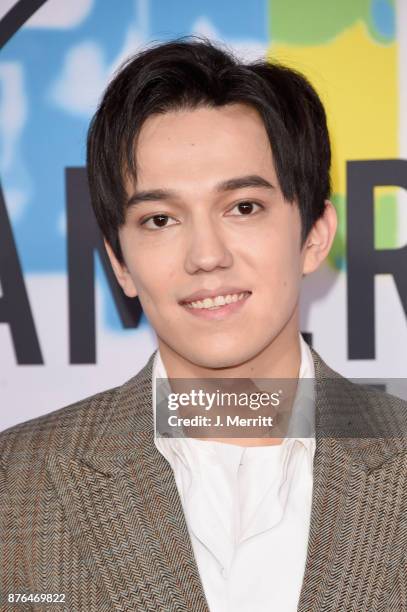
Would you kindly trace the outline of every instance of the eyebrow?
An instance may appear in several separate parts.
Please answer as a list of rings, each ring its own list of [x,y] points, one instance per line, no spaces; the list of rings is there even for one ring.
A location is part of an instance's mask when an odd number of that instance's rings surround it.
[[[215,186],[215,191],[220,192],[227,192],[250,187],[260,187],[270,189],[274,189],[274,185],[264,178],[258,175],[247,175],[226,180],[219,183]],[[163,201],[179,197],[179,194],[175,190],[158,189],[135,192],[130,198],[127,203],[127,207],[130,207],[142,202],[157,201]]]

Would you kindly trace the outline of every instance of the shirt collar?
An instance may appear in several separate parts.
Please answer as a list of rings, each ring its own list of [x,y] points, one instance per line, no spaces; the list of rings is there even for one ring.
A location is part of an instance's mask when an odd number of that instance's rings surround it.
[[[315,371],[311,350],[299,332],[299,338],[301,354],[298,389],[286,438],[284,439],[283,444],[292,444],[296,440],[304,446],[309,453],[311,463],[315,450]],[[159,350],[157,350],[154,360],[152,374],[152,388],[154,423],[154,442],[159,451],[163,453],[163,438],[156,437],[156,382],[158,378],[163,379],[168,379],[166,370]]]

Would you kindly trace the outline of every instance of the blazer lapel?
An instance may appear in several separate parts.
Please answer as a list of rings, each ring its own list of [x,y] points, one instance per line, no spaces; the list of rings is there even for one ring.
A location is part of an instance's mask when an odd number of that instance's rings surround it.
[[[74,538],[83,559],[93,576],[109,592],[114,610],[158,610],[207,612],[208,608],[193,553],[176,485],[171,467],[154,445],[151,384],[153,354],[145,368],[118,391],[117,401],[108,409],[104,427],[89,451],[81,458],[49,457],[48,471],[57,490]]]
[[[359,437],[345,439],[341,431],[342,437],[329,437],[329,431],[334,430],[338,419],[347,419],[367,408],[366,397],[362,404],[360,392],[354,390],[351,383],[329,368],[313,350],[316,373],[316,448],[314,460],[313,492],[311,518],[306,566],[298,608],[299,612],[350,610],[382,610],[387,590],[395,580],[407,534],[406,510],[407,506],[407,459],[403,439],[399,439],[399,452],[394,452],[396,447],[391,440]]]

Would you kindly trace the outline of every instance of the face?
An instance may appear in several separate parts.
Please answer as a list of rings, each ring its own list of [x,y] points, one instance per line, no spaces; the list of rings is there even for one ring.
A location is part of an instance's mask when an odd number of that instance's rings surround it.
[[[301,221],[297,205],[284,200],[276,174],[271,147],[262,121],[255,110],[245,105],[235,104],[229,106],[180,111],[150,117],[142,127],[136,147],[137,184],[129,180],[126,186],[130,204],[127,210],[126,221],[119,234],[125,265],[121,266],[108,249],[118,279],[128,297],[138,295],[145,314],[156,332],[161,350],[204,368],[232,368],[255,358],[285,334],[294,337],[298,334],[298,302],[302,275],[313,268],[306,249],[300,250]],[[229,296],[214,302],[203,301],[206,295]]]

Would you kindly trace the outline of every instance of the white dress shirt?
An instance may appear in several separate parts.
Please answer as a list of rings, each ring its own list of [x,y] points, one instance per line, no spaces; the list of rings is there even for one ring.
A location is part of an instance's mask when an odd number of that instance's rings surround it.
[[[204,591],[211,612],[293,612],[297,609],[305,566],[311,509],[313,474],[313,459],[315,450],[313,382],[311,397],[308,384],[306,397],[297,392],[289,427],[303,416],[309,425],[307,437],[286,437],[281,444],[258,447],[246,447],[220,442],[187,438],[164,438],[155,436],[155,445],[170,464],[173,470]],[[299,378],[314,378],[314,365],[309,347],[299,333],[301,349],[301,362]],[[153,400],[155,417],[155,379],[168,377],[158,351],[153,364]]]

